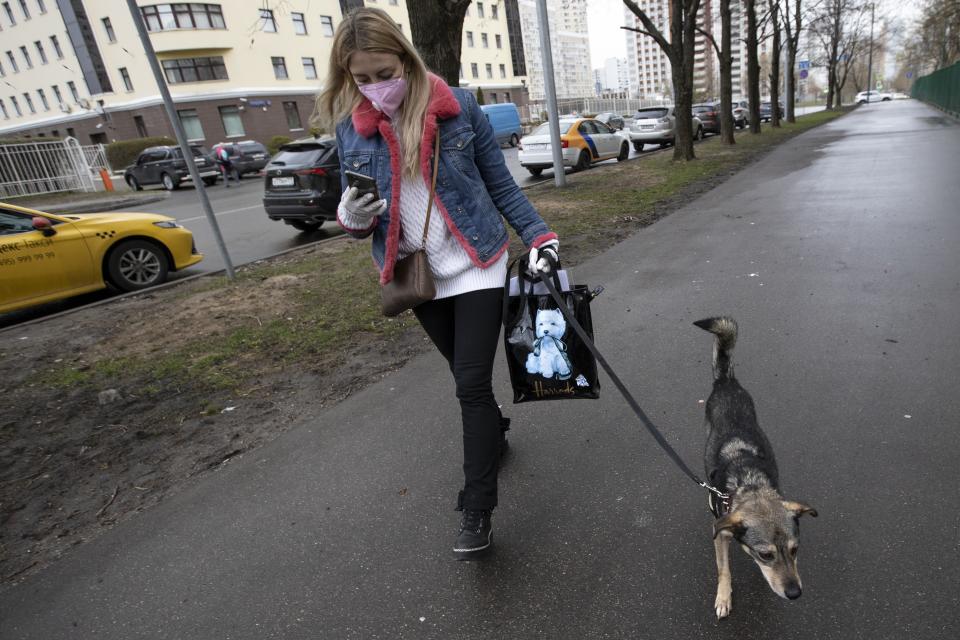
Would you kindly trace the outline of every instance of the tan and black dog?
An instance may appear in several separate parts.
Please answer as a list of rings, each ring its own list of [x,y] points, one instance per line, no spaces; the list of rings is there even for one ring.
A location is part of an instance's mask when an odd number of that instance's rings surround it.
[[[770,587],[778,595],[792,600],[800,597],[802,588],[797,566],[799,539],[799,517],[805,514],[816,516],[818,512],[805,504],[783,499],[778,490],[778,472],[773,449],[758,423],[752,398],[734,377],[732,355],[737,337],[737,324],[731,317],[716,317],[698,321],[693,324],[716,335],[713,353],[714,382],[712,392],[706,404],[706,423],[708,430],[704,461],[708,482],[727,495],[728,499],[719,499],[711,493],[710,507],[716,519],[713,530],[718,576],[715,610],[718,620],[728,616],[732,607],[732,592],[728,553],[729,540],[733,537],[756,563]]]

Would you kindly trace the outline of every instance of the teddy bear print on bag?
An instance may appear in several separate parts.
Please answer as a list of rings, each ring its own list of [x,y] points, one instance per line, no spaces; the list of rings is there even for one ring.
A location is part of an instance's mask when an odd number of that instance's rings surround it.
[[[566,331],[566,322],[561,312],[555,309],[539,309],[536,316],[536,338],[533,348],[533,352],[528,355],[526,363],[526,371],[531,374],[538,374],[545,378],[550,379],[556,377],[561,380],[567,380],[571,375],[571,366],[566,351],[566,345],[562,339]]]

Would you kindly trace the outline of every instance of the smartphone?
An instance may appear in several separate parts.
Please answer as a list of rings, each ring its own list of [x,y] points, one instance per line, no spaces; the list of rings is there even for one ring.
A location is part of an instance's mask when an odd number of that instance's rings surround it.
[[[362,196],[368,193],[373,194],[375,200],[379,200],[380,197],[376,182],[372,177],[366,175],[346,170],[344,172],[347,177],[349,187],[356,187],[358,191],[358,197]]]

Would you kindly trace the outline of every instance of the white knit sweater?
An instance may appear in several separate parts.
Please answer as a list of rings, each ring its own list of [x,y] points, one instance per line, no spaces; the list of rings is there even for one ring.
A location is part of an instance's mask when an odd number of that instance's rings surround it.
[[[437,291],[435,299],[441,299],[476,290],[503,287],[508,261],[507,252],[503,253],[497,261],[485,269],[475,265],[468,254],[448,227],[435,199],[431,213],[426,250]],[[401,233],[398,260],[420,249],[429,198],[429,186],[421,177],[411,178],[404,176],[399,180]],[[364,229],[369,227],[370,221],[350,214],[342,206],[338,208],[338,216],[342,224],[349,229]],[[394,185],[398,184],[395,178]]]

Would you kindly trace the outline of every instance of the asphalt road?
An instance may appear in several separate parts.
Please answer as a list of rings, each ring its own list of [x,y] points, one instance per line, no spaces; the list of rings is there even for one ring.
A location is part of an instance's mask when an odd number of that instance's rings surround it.
[[[717,624],[712,611],[715,571],[705,493],[675,469],[640,426],[607,379],[601,400],[506,406],[514,421],[511,455],[501,475],[501,504],[494,517],[496,550],[484,563],[456,563],[450,553],[458,515],[452,511],[459,477],[458,408],[436,399],[453,397],[449,373],[440,356],[431,353],[320,415],[310,416],[283,436],[76,550],[49,568],[0,594],[0,637],[6,639],[141,638],[534,638],[940,639],[954,637],[960,621],[957,492],[960,318],[959,125],[931,108],[911,101],[869,105],[793,140],[708,194],[578,268],[577,281],[607,286],[593,308],[599,346],[682,456],[697,469],[703,445],[702,404],[710,388],[710,338],[690,322],[717,313],[734,314],[742,330],[735,359],[738,376],[755,397],[760,419],[775,447],[785,496],[811,502],[821,515],[804,521],[800,560],[804,596],[794,603],[777,598],[740,551],[732,549],[734,601],[731,619]],[[504,364],[499,362],[494,386],[503,402],[510,402]]]

